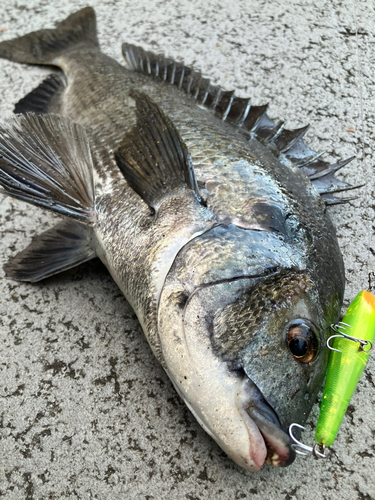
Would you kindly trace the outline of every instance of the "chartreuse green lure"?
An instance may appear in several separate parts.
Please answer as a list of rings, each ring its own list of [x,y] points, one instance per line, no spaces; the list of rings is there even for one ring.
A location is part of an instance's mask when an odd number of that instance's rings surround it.
[[[293,427],[304,428],[298,424],[291,424],[290,429],[290,435],[298,448],[311,453],[318,457],[325,457],[324,448],[332,445],[335,439],[347,408],[366,364],[375,339],[375,297],[370,292],[363,290],[355,298],[350,305],[342,321],[336,325],[330,327],[337,333],[330,337],[326,343],[331,350],[323,397],[315,435],[316,445],[312,448],[301,443],[294,437],[292,431]],[[296,452],[302,455],[306,454],[296,448]],[[329,344],[333,338],[333,347]]]
[[[369,353],[375,338],[375,298],[371,293],[364,290],[359,293],[350,305],[342,322],[334,327],[337,334],[331,337],[333,344],[330,356],[322,402],[315,435],[316,442],[327,447],[333,444],[345,413],[369,357]]]

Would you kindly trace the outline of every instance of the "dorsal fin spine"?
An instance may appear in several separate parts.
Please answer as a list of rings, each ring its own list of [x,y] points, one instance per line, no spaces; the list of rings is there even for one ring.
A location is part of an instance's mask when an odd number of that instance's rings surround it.
[[[126,54],[124,54],[125,56],[130,69],[135,70],[135,65],[134,67],[133,60],[134,55],[131,50],[126,50]]]
[[[241,118],[240,119],[238,123],[238,124],[241,128],[247,117],[251,107],[251,102],[249,99],[246,107]]]
[[[156,77],[158,77],[159,71],[159,65],[158,61],[155,61],[153,66],[151,68],[151,74]]]
[[[197,97],[197,102],[202,105],[202,101],[206,99],[205,98],[207,91],[208,83],[207,79],[201,78],[199,85],[199,91]]]
[[[207,99],[208,93],[208,91],[209,87],[208,87],[205,92],[203,98],[201,102],[201,105],[204,105]]]
[[[223,91],[214,87],[215,90],[214,93],[213,101],[210,107],[214,112],[223,94]]]
[[[143,71],[142,56],[141,58],[138,54],[138,58],[135,58],[135,65],[136,65],[135,67],[139,70]]]
[[[270,135],[266,138],[266,141],[269,143],[277,139],[277,138],[282,132],[285,126],[285,122],[283,121],[280,122],[280,123],[276,125],[276,126],[272,131]]]
[[[139,70],[136,58],[136,54],[131,51],[129,51],[128,56],[130,65],[132,70]]]
[[[193,99],[197,99],[198,97],[199,92],[200,88],[200,82],[198,82],[197,87],[194,94],[192,95]]]
[[[190,78],[186,92],[189,96],[190,94],[191,88],[194,76],[194,71],[192,71],[190,77]]]
[[[303,138],[309,128],[308,124],[307,126],[297,129],[290,131],[286,131],[286,133],[289,133],[290,138],[283,147],[281,144],[279,148],[280,152],[285,153],[291,149],[295,144],[298,140]]]
[[[257,128],[262,119],[267,113],[268,104],[263,107],[262,106],[258,107],[261,112],[256,116],[255,115],[255,119],[251,127],[248,126],[246,127],[250,132],[254,132]],[[255,108],[253,105],[253,109]]]
[[[180,89],[182,88],[182,84],[184,79],[185,72],[185,68],[182,68],[180,80],[178,86],[179,90]]]
[[[175,63],[172,63],[170,75],[170,80],[169,80],[171,85],[175,84],[174,83],[175,71]]]
[[[298,162],[298,165],[296,165],[300,168],[304,166],[308,165],[314,162],[320,158],[324,153],[325,152],[315,152],[317,153],[309,158],[306,158],[306,161],[302,162]]]
[[[230,99],[226,110],[223,114],[222,120],[224,121],[226,120],[229,113],[231,109],[231,108],[234,98],[233,94]]]

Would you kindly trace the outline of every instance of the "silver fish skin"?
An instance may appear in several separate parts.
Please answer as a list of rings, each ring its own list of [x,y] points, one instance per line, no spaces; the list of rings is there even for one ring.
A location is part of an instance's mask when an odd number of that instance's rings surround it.
[[[332,176],[343,163],[331,166],[324,163],[305,145],[299,135],[276,126],[260,109],[215,87],[185,66],[125,44],[126,68],[101,52],[96,37],[95,13],[88,7],[70,16],[53,30],[42,30],[0,44],[0,56],[20,63],[53,65],[61,69],[16,105],[15,111],[21,115],[0,126],[0,183],[5,193],[70,217],[38,238],[4,267],[9,278],[34,282],[99,256],[137,315],[150,345],[178,392],[201,425],[236,463],[250,471],[259,471],[265,462],[278,467],[291,464],[296,456],[287,432],[291,422],[304,423],[312,407],[326,372],[328,353],[324,343],[329,335],[329,325],[337,321],[344,293],[344,269],[333,226],[327,213],[326,203],[342,202],[331,193],[351,188]]]

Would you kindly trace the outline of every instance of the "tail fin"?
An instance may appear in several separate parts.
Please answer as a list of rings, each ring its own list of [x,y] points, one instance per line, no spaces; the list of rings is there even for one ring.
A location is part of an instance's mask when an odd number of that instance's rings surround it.
[[[70,16],[59,24],[56,29],[45,29],[33,32],[23,36],[7,41],[0,42],[0,58],[8,59],[15,62],[33,64],[48,65],[53,64],[53,60],[57,57],[70,50],[79,44],[99,47],[96,31],[96,18],[94,10],[90,7],[86,7]]]

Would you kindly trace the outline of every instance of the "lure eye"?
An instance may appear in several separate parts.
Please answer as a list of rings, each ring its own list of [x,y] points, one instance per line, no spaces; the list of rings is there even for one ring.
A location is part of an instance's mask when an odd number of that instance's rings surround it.
[[[313,326],[306,320],[295,320],[287,326],[286,342],[291,353],[295,358],[302,363],[306,364],[312,361],[315,357],[318,351],[319,344],[317,335]]]

